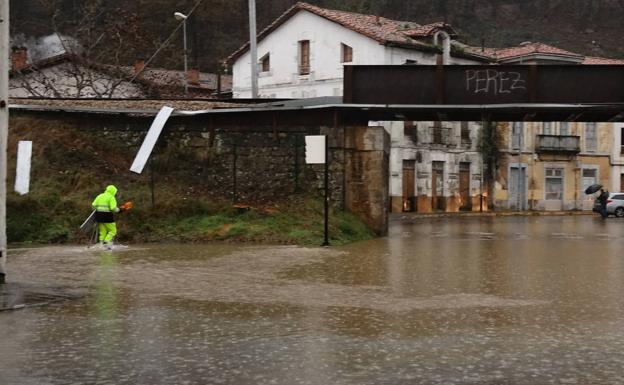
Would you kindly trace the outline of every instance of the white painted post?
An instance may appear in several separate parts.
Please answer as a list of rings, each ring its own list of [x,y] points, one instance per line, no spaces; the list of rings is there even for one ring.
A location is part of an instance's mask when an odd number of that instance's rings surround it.
[[[17,160],[14,190],[21,195],[29,194],[30,173],[31,169],[32,141],[19,141],[18,143]]]
[[[251,84],[252,98],[258,98],[258,68],[257,47],[256,24],[256,9],[255,0],[249,0],[249,22],[250,44],[251,78]]]
[[[4,284],[6,277],[6,218],[6,194],[7,160],[8,121],[9,113],[8,99],[9,65],[9,0],[0,1],[0,284]]]

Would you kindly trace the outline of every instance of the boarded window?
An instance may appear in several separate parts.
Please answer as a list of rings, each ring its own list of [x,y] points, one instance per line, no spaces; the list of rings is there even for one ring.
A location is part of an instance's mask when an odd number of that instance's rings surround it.
[[[348,63],[353,61],[353,48],[343,43],[341,45],[341,62],[344,63]]]
[[[585,124],[585,146],[586,151],[596,151],[597,149],[596,123],[594,122],[589,122]]]
[[[513,122],[512,127],[511,149],[515,150],[519,150],[520,148],[520,143],[522,142],[523,128],[523,122]]]
[[[299,75],[308,75],[310,72],[310,40],[303,40],[299,42]]]
[[[405,121],[404,124],[404,136],[409,139],[413,141],[415,144],[417,141],[417,125],[412,121]]]
[[[563,169],[557,168],[547,168],[545,171],[545,200],[563,200]]]
[[[270,55],[268,52],[267,54],[263,56],[260,60],[260,67],[261,72],[269,72],[270,70]]]

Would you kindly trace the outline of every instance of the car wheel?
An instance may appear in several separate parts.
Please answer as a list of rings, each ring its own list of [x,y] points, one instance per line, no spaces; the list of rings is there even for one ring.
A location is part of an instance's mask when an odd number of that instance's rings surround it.
[[[624,217],[624,207],[620,207],[616,208],[615,213],[614,211],[615,216],[619,218]]]

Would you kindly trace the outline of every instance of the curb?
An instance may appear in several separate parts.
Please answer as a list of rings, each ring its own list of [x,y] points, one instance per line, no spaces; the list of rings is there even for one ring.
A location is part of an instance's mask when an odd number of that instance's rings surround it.
[[[490,211],[488,212],[456,212],[434,213],[390,213],[390,221],[396,221],[414,219],[439,218],[454,217],[509,217],[516,216],[529,217],[552,216],[592,216],[597,214],[590,211],[524,211],[520,212],[506,211]]]

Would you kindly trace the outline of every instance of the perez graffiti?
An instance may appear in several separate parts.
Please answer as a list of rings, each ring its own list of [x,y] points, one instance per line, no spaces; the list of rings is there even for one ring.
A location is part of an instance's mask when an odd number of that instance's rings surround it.
[[[526,80],[522,79],[522,74],[518,72],[508,71],[500,71],[492,69],[486,69],[482,70],[465,70],[465,77],[466,90],[475,94],[483,93],[496,95],[503,94],[510,94],[517,90],[526,90]]]

